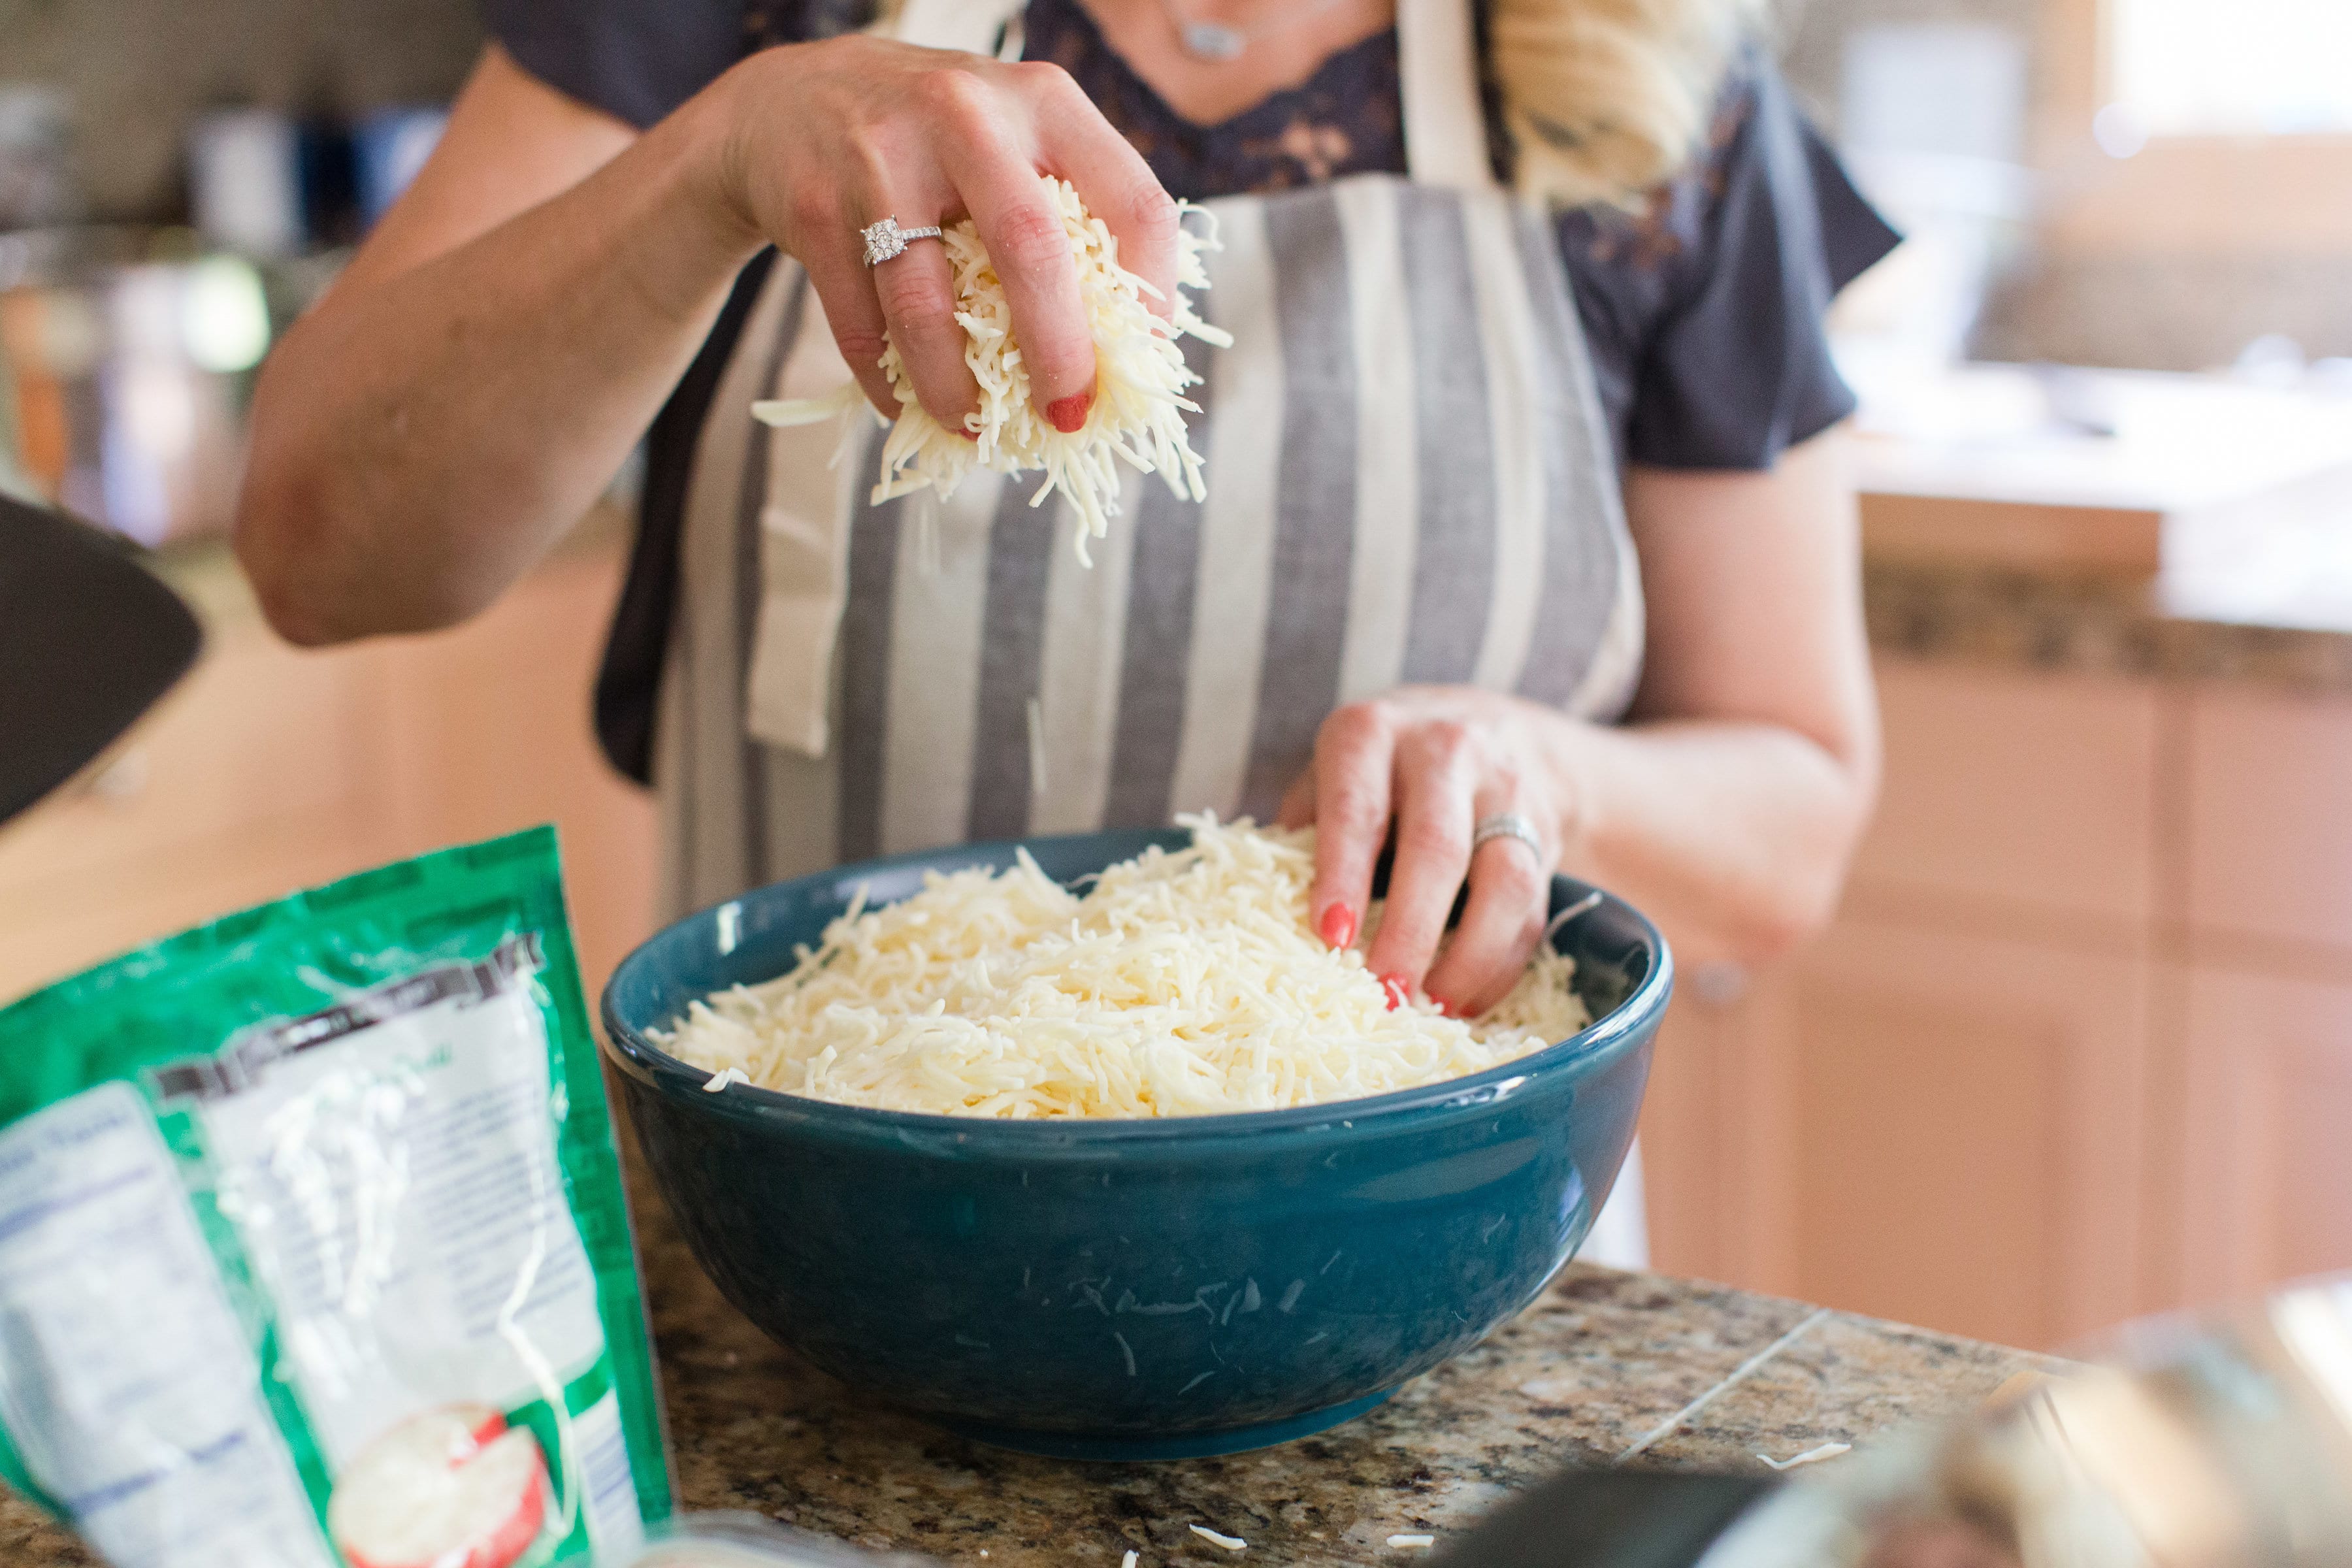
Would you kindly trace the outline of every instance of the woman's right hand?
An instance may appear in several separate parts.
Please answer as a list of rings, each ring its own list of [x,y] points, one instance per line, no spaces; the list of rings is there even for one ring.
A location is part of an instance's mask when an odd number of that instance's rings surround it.
[[[763,51],[737,65],[710,91],[721,103],[723,197],[743,222],[805,267],[844,357],[876,408],[895,418],[899,406],[878,363],[887,340],[896,342],[920,404],[945,426],[961,430],[978,392],[964,362],[965,332],[955,319],[951,271],[941,245],[923,240],[871,269],[864,265],[861,229],[888,216],[907,228],[972,218],[1005,289],[1038,412],[1064,432],[1083,425],[1096,384],[1092,337],[1063,222],[1036,175],[1041,172],[1066,178],[1118,239],[1122,264],[1172,298],[1178,209],[1143,160],[1058,66],[1012,62],[855,35]]]

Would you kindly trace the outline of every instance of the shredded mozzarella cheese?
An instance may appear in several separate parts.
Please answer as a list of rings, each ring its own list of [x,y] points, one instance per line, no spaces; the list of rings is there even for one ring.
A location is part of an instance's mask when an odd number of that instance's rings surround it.
[[[877,362],[890,380],[901,409],[884,443],[875,503],[929,489],[946,498],[974,466],[1010,475],[1042,470],[1047,478],[1030,502],[1035,506],[1058,490],[1068,498],[1078,518],[1075,542],[1080,561],[1091,564],[1088,541],[1105,536],[1119,494],[1117,458],[1145,473],[1159,472],[1173,492],[1198,501],[1206,497],[1201,460],[1191,446],[1182,416],[1199,407],[1182,395],[1196,381],[1175,339],[1184,334],[1230,347],[1231,336],[1200,319],[1184,291],[1209,286],[1200,253],[1218,247],[1213,235],[1179,228],[1178,287],[1164,321],[1144,301],[1159,290],[1118,264],[1117,240],[1086,208],[1069,183],[1041,174],[1070,241],[1097,357],[1096,394],[1084,426],[1066,435],[1036,413],[1003,287],[970,219],[948,227],[940,237],[952,270],[956,318],[967,331],[966,363],[980,388],[980,405],[961,435],[941,426],[919,403],[895,342]],[[854,383],[823,398],[754,403],[751,413],[770,425],[804,424],[855,412],[864,399]]]
[[[1590,1020],[1571,984],[1573,963],[1546,944],[1504,1001],[1475,1021],[1450,1018],[1424,997],[1395,1008],[1358,948],[1332,951],[1308,927],[1313,832],[1279,833],[1190,817],[1193,844],[1174,853],[1156,849],[1105,870],[1083,894],[1054,883],[1024,853],[1014,868],[932,874],[917,895],[870,911],[855,905],[780,979],[698,1000],[662,1043],[681,1059],[714,1073],[737,1068],[761,1088],[852,1104],[908,1111],[1006,1118],[1175,1116],[1268,1110],[1370,1096],[1482,1071],[1570,1036]]]
[[[1852,1451],[1852,1445],[1833,1441],[1822,1444],[1783,1460],[1759,1452],[1755,1456],[1771,1469],[1781,1471],[1837,1458]]]

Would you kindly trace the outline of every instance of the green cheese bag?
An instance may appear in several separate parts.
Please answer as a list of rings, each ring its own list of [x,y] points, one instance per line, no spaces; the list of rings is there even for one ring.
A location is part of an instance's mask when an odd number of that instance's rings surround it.
[[[553,830],[541,828],[387,867],[248,910],[127,954],[0,1011],[0,1479],[61,1516],[119,1568],[530,1568],[630,1552],[671,1507],[649,1342],[618,1162],[564,906]]]

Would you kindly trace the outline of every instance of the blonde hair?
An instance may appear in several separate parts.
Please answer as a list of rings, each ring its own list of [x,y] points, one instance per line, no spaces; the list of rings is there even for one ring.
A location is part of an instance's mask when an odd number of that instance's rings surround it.
[[[1486,52],[1515,153],[1515,182],[1522,195],[1557,205],[1638,205],[1646,192],[1682,170],[1705,145],[1725,71],[1742,42],[1760,30],[1765,0],[1490,0]]]

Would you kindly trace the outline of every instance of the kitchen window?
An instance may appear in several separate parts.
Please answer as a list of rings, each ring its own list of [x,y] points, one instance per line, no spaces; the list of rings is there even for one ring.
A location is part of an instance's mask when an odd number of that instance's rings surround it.
[[[2342,0],[2109,0],[2108,105],[2101,111],[2110,129],[2100,139],[2142,137],[2337,133],[2352,132],[2352,6]]]
[[[2352,5],[2346,0],[2053,0],[2045,12],[2038,160],[2050,177],[2046,243],[2061,253],[2163,252],[2217,256],[2352,254]]]

